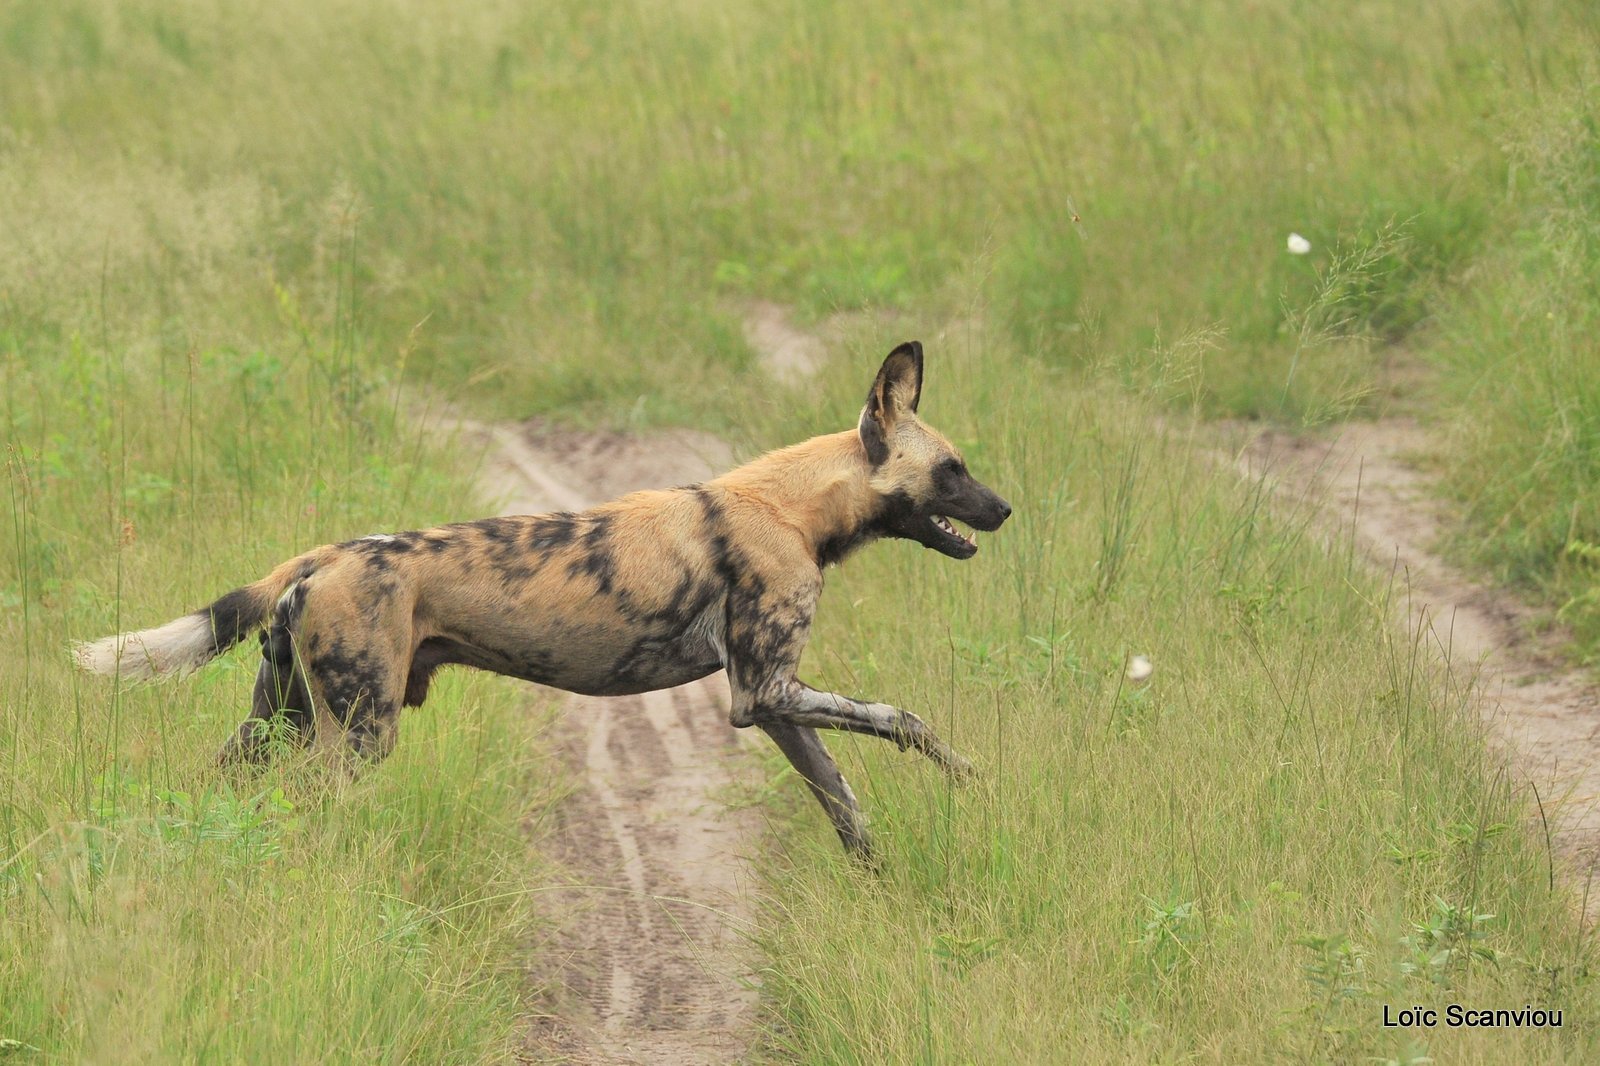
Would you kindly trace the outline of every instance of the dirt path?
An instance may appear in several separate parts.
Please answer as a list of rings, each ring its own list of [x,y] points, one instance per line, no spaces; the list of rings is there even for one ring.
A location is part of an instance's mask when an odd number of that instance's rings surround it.
[[[529,1020],[522,1057],[529,1062],[687,1066],[740,1061],[755,1044],[758,989],[748,935],[755,927],[754,878],[746,859],[755,849],[760,824],[754,812],[730,807],[729,799],[751,764],[739,748],[760,743],[727,724],[728,686],[721,672],[698,683],[634,697],[606,699],[566,695],[556,737],[577,788],[560,806],[553,856],[567,873],[568,885],[543,897],[556,933],[534,950],[534,981],[549,988],[542,1014]],[[634,490],[697,482],[733,466],[727,444],[710,435],[683,430],[642,434],[554,429],[538,422],[482,424],[442,404],[411,402],[412,414],[425,425],[483,451],[482,495],[506,515],[580,509]],[[800,331],[780,305],[758,302],[743,308],[745,335],[769,376],[781,384],[799,385],[815,373],[844,327],[831,319],[821,335]]]
[[[759,824],[753,811],[732,809],[727,801],[751,763],[738,754],[743,745],[761,743],[727,725],[729,695],[724,674],[700,682],[636,697],[608,699],[566,696],[557,738],[578,787],[561,805],[554,855],[571,879],[561,892],[547,894],[556,938],[535,951],[535,981],[554,987],[543,1016],[530,1020],[524,1050],[525,1061],[683,1066],[740,1061],[755,1044],[758,989],[748,934],[755,927],[754,878],[745,859],[755,848]],[[733,465],[731,449],[712,435],[681,430],[640,435],[551,429],[540,424],[484,424],[431,405],[419,418],[484,450],[483,494],[509,514],[578,509],[634,490],[700,481]],[[842,344],[856,318],[838,313],[806,332],[781,305],[757,301],[742,308],[745,336],[768,376],[782,386],[802,385],[820,370],[830,346]]]
[[[759,831],[752,813],[730,809],[727,795],[740,772],[740,736],[727,724],[727,685],[721,673],[693,685],[621,699],[567,697],[557,737],[578,787],[561,805],[553,855],[567,872],[569,887],[548,897],[556,938],[538,949],[536,980],[553,987],[547,1015],[530,1023],[525,1050],[526,1060],[580,1063],[700,1064],[738,1061],[752,1045],[757,994],[747,935],[753,927],[752,876],[745,862]],[[509,514],[578,509],[632,490],[698,481],[730,465],[729,449],[710,435],[680,432],[639,435],[546,429],[538,425],[492,425],[451,418],[455,430],[485,448],[484,494]]]
[[[1336,434],[1302,435],[1235,428],[1231,453],[1245,476],[1270,478],[1281,495],[1319,507],[1331,537],[1350,538],[1380,566],[1393,571],[1412,624],[1422,626],[1438,653],[1477,685],[1490,723],[1513,751],[1526,780],[1536,788],[1554,831],[1555,846],[1582,887],[1600,862],[1600,694],[1590,677],[1562,662],[1556,636],[1533,633],[1538,612],[1505,590],[1473,580],[1434,553],[1445,518],[1426,475],[1415,463],[1429,445],[1425,430],[1412,418],[1404,415],[1340,427]]]

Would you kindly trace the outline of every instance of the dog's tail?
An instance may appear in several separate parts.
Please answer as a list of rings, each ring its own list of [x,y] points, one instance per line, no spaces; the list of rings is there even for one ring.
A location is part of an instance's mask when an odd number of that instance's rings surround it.
[[[287,561],[256,583],[228,592],[207,607],[157,627],[73,644],[72,655],[78,666],[86,671],[140,681],[170,674],[184,674],[198,668],[234,645],[265,620],[276,602],[287,589],[310,574],[328,549],[322,548]]]

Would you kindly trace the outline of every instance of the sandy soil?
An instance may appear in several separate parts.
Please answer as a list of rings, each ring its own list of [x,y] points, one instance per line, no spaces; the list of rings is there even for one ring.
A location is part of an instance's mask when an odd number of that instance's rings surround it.
[[[786,308],[770,301],[756,301],[746,309],[743,326],[745,340],[759,355],[768,374],[782,384],[797,385],[814,376],[823,364],[827,350],[824,338],[799,329],[794,325]],[[831,326],[829,340],[836,342],[842,338],[843,327]]]
[[[1243,475],[1270,478],[1279,494],[1320,508],[1325,533],[1344,544],[1350,536],[1375,564],[1394,574],[1410,624],[1421,627],[1439,655],[1477,686],[1489,721],[1510,750],[1526,782],[1536,789],[1553,829],[1555,848],[1581,891],[1600,859],[1600,694],[1590,676],[1565,664],[1559,654],[1560,634],[1535,629],[1540,613],[1504,590],[1472,579],[1435,553],[1445,515],[1416,459],[1428,449],[1426,431],[1412,418],[1399,415],[1370,423],[1351,423],[1325,435],[1299,435],[1233,426],[1230,452]]]
[[[748,863],[759,827],[752,813],[729,808],[728,794],[750,761],[740,758],[741,736],[727,724],[727,683],[720,673],[699,683],[636,697],[607,699],[567,696],[556,736],[578,787],[560,806],[553,856],[567,873],[563,890],[544,896],[557,933],[535,950],[535,982],[551,990],[526,1032],[527,1061],[668,1066],[738,1061],[755,1040],[756,961],[747,939],[755,918]],[[682,431],[641,435],[549,429],[537,423],[489,425],[453,417],[442,421],[487,452],[482,476],[485,498],[508,514],[578,509],[641,487],[661,487],[700,480],[731,465],[730,451],[713,436]]]

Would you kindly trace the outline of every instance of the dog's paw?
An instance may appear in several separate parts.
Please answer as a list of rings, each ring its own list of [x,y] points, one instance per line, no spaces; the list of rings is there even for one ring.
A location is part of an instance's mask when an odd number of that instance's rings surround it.
[[[943,762],[944,768],[952,783],[962,786],[970,785],[976,781],[979,775],[977,768],[970,760],[953,752],[948,752]]]
[[[939,745],[937,740],[920,717],[909,711],[899,710],[896,714],[893,739],[901,752],[914,748],[923,753],[938,758],[942,758],[937,749]]]

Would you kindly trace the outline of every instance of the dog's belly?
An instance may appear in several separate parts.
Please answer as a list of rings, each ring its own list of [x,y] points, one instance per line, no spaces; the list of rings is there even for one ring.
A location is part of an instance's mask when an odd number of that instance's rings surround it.
[[[551,632],[506,632],[487,634],[433,636],[423,641],[414,654],[411,674],[426,676],[440,665],[461,664],[584,695],[630,695],[690,683],[723,668],[720,619],[708,613],[685,628],[664,627],[641,633],[619,633],[614,630],[574,628]]]
[[[610,676],[590,675],[574,679],[566,685],[557,680],[543,682],[559,688],[585,695],[602,696],[630,695],[683,685],[707,676],[722,668],[721,662],[714,660],[688,661],[660,658],[636,662],[631,669],[614,672]]]
[[[704,616],[685,629],[643,634],[614,646],[607,640],[594,641],[585,649],[583,640],[576,641],[567,669],[542,683],[587,695],[629,695],[686,684],[709,675],[723,666],[719,625]]]

